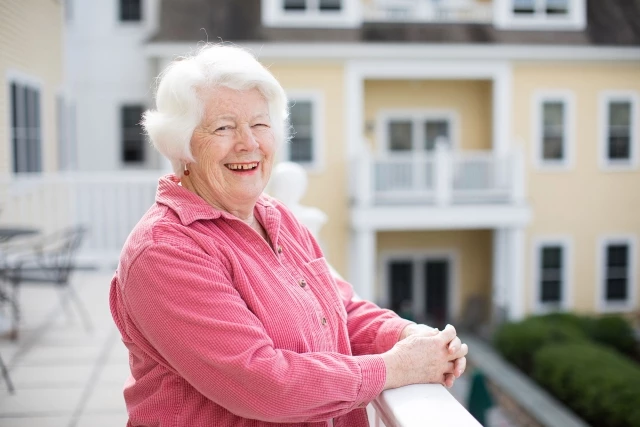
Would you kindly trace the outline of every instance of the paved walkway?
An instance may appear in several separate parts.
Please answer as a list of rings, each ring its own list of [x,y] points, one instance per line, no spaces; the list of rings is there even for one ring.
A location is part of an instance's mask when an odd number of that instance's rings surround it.
[[[110,316],[108,305],[108,295],[110,275],[84,272],[77,272],[72,279],[81,299],[90,312],[94,328],[88,334],[71,304],[71,316],[67,315],[60,306],[57,291],[49,287],[24,286],[21,292],[23,311],[18,342],[0,339],[0,354],[7,365],[16,390],[14,395],[9,394],[5,383],[0,378],[0,427],[110,427],[126,425],[127,419],[122,392],[122,387],[128,374],[128,356]]]

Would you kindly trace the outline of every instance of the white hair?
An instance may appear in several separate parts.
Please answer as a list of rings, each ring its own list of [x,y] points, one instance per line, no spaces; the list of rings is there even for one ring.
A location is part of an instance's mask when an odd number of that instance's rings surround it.
[[[142,125],[157,150],[170,160],[175,174],[180,176],[184,173],[183,164],[196,161],[191,154],[190,141],[194,130],[201,122],[205,108],[204,102],[199,95],[206,89],[221,86],[236,90],[258,89],[265,98],[268,105],[272,128],[277,146],[284,143],[287,133],[288,108],[286,94],[276,78],[246,50],[234,46],[217,44],[204,46],[190,56],[179,58],[173,62],[160,74],[156,97],[156,110],[147,110],[143,116]]]

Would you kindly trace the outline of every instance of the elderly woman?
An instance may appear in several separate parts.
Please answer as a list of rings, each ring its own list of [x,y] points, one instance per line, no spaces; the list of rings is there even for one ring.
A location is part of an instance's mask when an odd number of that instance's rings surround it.
[[[172,63],[161,76],[157,94],[157,110],[146,112],[143,124],[156,148],[171,161],[175,174],[160,179],[155,202],[128,237],[110,289],[111,312],[129,352],[131,375],[125,385],[124,393],[130,426],[264,426],[274,423],[301,426],[368,426],[365,406],[384,390],[415,383],[441,383],[449,386],[465,370],[467,349],[451,326],[440,331],[399,318],[394,313],[357,298],[349,284],[331,274],[318,243],[281,202],[262,194],[270,177],[277,148],[287,139],[287,105],[285,93],[274,77],[247,52],[231,46],[206,46],[193,56]]]

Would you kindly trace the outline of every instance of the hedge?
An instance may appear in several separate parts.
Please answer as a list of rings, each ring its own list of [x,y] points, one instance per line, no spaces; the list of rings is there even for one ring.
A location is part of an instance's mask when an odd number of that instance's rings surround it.
[[[569,313],[556,313],[537,317],[539,319],[561,327],[568,325],[582,330],[584,334],[594,341],[614,348],[624,354],[633,358],[639,359],[638,349],[633,329],[629,321],[623,317],[616,315],[608,315],[600,317],[593,317],[581,316]]]
[[[533,367],[533,355],[545,345],[554,343],[585,342],[589,339],[579,327],[566,322],[557,324],[541,318],[533,317],[517,323],[508,323],[501,326],[494,336],[494,345],[505,358],[526,373],[531,374]]]
[[[590,424],[612,427],[623,427],[640,426],[640,367],[636,364],[608,347],[592,343],[549,344],[535,353],[533,363],[534,367],[532,375],[535,380],[571,408]]]

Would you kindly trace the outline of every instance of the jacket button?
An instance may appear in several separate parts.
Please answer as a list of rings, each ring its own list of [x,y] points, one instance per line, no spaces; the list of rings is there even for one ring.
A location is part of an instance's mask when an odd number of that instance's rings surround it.
[[[277,249],[278,254],[281,254],[283,250],[282,251],[282,246],[279,245],[277,248]]]
[[[321,321],[321,322],[323,326],[326,325],[327,321],[325,317],[323,317]]]
[[[299,282],[300,287],[304,288],[305,286],[306,288],[306,283],[305,279],[301,279]]]

